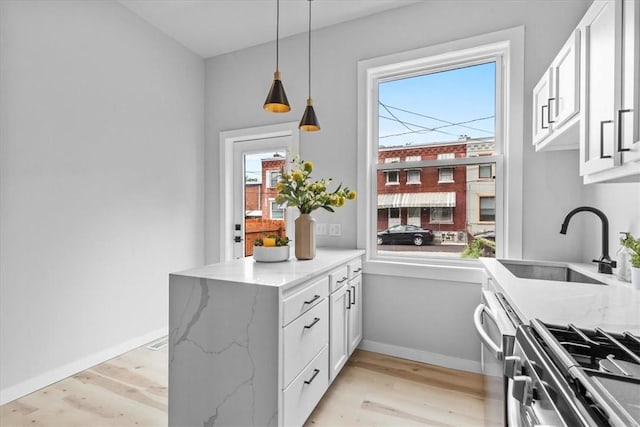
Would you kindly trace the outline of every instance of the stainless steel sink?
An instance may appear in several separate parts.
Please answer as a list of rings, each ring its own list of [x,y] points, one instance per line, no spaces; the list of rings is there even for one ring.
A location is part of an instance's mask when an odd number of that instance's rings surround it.
[[[535,264],[525,262],[498,260],[502,265],[518,278],[545,280],[550,280],[564,282],[572,282],[592,284],[605,285],[604,283],[578,272],[566,266],[553,265]]]

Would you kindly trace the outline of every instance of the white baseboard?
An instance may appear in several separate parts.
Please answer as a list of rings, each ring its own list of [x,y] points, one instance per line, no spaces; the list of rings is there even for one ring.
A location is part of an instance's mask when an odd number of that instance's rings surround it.
[[[27,380],[0,390],[0,405],[7,403],[78,373],[150,342],[158,339],[168,334],[168,328],[161,328],[157,330],[122,343],[68,364],[59,367]]]
[[[362,340],[358,348],[365,350],[429,364],[440,366],[453,369],[476,373],[482,373],[480,361],[464,359],[426,351],[367,340]]]

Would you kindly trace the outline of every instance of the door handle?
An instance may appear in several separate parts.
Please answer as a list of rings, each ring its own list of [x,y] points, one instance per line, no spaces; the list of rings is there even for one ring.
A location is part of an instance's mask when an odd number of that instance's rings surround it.
[[[347,304],[348,304],[346,308],[349,309],[351,308],[351,291],[352,290],[348,289],[345,291],[348,293],[347,298]]]
[[[491,339],[483,327],[482,322],[482,314],[483,312],[496,323],[496,319],[493,313],[483,304],[479,304],[476,308],[473,315],[474,323],[476,329],[479,335],[482,342],[493,351],[495,357],[499,360],[503,360],[504,354],[502,348],[495,343]]]
[[[304,305],[311,304],[320,298],[320,297],[321,296],[316,294],[312,299],[308,301],[304,301],[303,304]]]
[[[547,107],[547,122],[550,123],[555,123],[555,120],[551,120],[551,101],[556,100],[555,96],[550,98],[548,98]]]
[[[609,155],[604,155],[604,125],[613,122],[612,120],[606,120],[600,122],[600,158],[603,159],[610,158],[613,156]]]
[[[320,371],[319,369],[314,369],[314,372],[312,376],[309,380],[305,380],[304,383],[305,384],[311,384]]]
[[[617,130],[618,142],[618,146],[617,151],[620,152],[627,152],[632,150],[629,148],[623,148],[622,145],[622,114],[625,113],[631,112],[634,110],[630,109],[621,109],[623,110],[618,110],[618,126]]]
[[[355,286],[351,286],[351,287],[353,291],[352,295],[353,299],[354,300],[350,301],[351,303],[351,305],[356,305],[356,291]]]
[[[548,110],[548,105],[544,105],[542,106],[541,107],[541,129],[549,129],[547,128],[549,127],[544,125],[544,119],[545,115],[544,111],[546,107]]]

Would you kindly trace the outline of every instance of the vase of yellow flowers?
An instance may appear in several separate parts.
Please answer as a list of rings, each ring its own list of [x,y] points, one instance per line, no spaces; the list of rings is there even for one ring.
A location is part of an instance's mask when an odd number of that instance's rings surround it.
[[[300,215],[295,221],[295,233],[294,244],[296,258],[302,260],[314,259],[316,250],[315,231],[316,221],[310,214],[315,210],[321,208],[330,212],[334,212],[334,208],[343,206],[347,200],[355,200],[356,192],[340,185],[332,192],[328,191],[327,187],[332,180],[331,178],[314,180],[310,176],[314,166],[312,162],[294,158],[290,174],[283,171],[277,187],[278,195],[276,199],[276,203],[299,208]]]

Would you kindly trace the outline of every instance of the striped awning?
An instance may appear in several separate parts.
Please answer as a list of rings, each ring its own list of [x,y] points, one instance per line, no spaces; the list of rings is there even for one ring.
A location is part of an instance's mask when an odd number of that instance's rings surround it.
[[[456,207],[456,192],[424,192],[422,193],[402,193],[380,194],[378,196],[378,208],[420,207]]]

